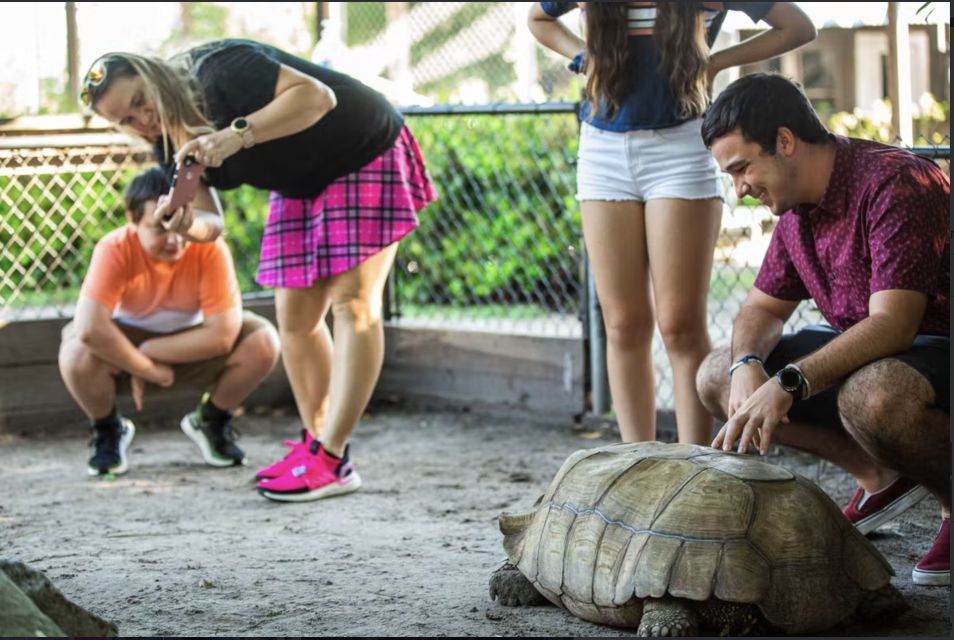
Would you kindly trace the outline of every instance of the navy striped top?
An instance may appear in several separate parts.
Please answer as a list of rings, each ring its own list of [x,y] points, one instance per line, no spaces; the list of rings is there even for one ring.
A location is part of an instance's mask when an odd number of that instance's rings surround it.
[[[669,86],[669,79],[662,74],[659,67],[659,50],[653,37],[657,2],[629,2],[628,7],[628,66],[632,70],[626,94],[616,115],[611,119],[606,116],[608,105],[602,105],[593,118],[593,105],[585,101],[579,114],[581,119],[598,128],[620,132],[642,129],[657,129],[675,126],[687,120],[679,115],[678,106]],[[728,10],[740,10],[757,23],[772,9],[774,2],[702,2],[708,45],[714,44]],[[542,9],[552,17],[559,17],[578,7],[585,11],[586,2],[540,2]]]

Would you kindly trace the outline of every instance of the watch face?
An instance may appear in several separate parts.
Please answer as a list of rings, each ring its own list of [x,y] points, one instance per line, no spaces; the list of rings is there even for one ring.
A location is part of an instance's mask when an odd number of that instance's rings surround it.
[[[246,118],[236,118],[232,123],[232,127],[239,130],[243,130],[248,128],[248,124]]]
[[[801,386],[801,377],[797,371],[789,369],[784,369],[779,372],[779,381],[782,387],[788,391],[794,392]]]

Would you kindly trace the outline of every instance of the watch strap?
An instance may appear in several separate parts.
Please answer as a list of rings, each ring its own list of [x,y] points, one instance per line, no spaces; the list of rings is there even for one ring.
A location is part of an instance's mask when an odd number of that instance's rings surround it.
[[[794,363],[789,363],[788,368],[796,371],[800,374],[802,381],[802,392],[801,399],[808,399],[811,395],[811,389],[810,384],[807,378],[804,373],[798,365]]]
[[[757,362],[761,365],[764,365],[762,358],[754,354],[748,354],[737,360],[729,367],[728,374],[730,378],[736,369],[752,362]]]
[[[252,132],[250,124],[246,118],[239,117],[241,118],[235,118],[230,124],[230,130],[237,134],[242,139],[243,148],[251,148],[255,143],[254,136]],[[240,121],[244,126],[239,125]]]

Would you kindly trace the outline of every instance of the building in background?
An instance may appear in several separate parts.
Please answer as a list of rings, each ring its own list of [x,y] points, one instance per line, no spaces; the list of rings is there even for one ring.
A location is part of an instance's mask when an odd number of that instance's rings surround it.
[[[821,112],[852,111],[855,107],[870,108],[875,103],[888,97],[888,36],[884,24],[853,27],[826,27],[819,29],[817,39],[799,49],[768,61],[742,67],[743,74],[759,71],[778,71],[800,81],[815,105]],[[950,24],[909,24],[911,70],[909,75],[912,95],[915,99],[928,92],[938,101],[950,100],[949,60]],[[740,30],[740,37],[745,38],[759,32],[755,30]]]

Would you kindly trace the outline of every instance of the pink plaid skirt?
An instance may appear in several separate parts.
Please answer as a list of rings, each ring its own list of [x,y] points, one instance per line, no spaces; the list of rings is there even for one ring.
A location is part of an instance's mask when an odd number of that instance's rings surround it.
[[[289,288],[307,288],[315,282],[349,270],[408,234],[418,225],[417,213],[437,198],[416,140],[405,125],[391,149],[357,171],[338,178],[314,199],[286,198],[275,192],[271,193],[269,214],[264,231],[257,280],[263,286]]]

